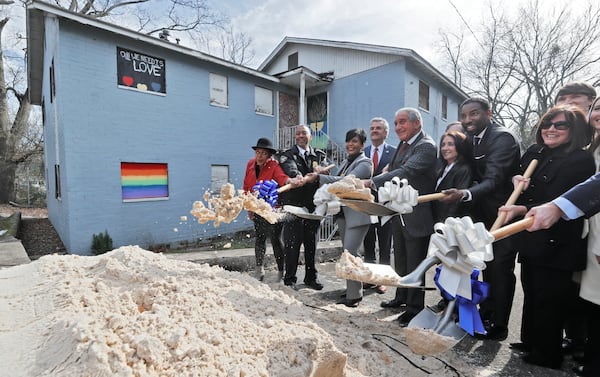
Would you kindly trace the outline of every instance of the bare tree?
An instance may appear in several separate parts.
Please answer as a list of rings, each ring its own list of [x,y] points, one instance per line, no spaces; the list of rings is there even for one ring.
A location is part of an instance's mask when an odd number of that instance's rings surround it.
[[[201,50],[229,61],[242,65],[251,66],[254,62],[255,52],[252,46],[253,39],[245,33],[236,31],[233,26],[229,25],[218,29],[214,29],[212,33],[197,36],[194,40]]]
[[[577,79],[598,85],[597,70],[600,59],[600,5],[595,1],[591,0],[583,7],[577,8],[567,3],[556,7],[535,0],[523,5],[511,16],[507,16],[499,9],[489,8],[489,14],[473,33],[476,43],[467,50],[463,38],[451,33],[442,36],[442,49],[452,73],[461,72],[462,85],[467,91],[489,98],[497,121],[511,128],[520,137],[523,148],[532,143],[533,129],[538,119],[553,103],[554,97],[559,88],[567,82]]]
[[[223,59],[231,61],[237,64],[245,65],[249,65],[252,63],[255,56],[255,51],[251,48],[252,42],[252,38],[241,32],[235,32],[232,25],[224,30],[217,38],[220,51],[220,55]]]
[[[210,34],[213,29],[224,30],[228,21],[227,17],[212,11],[206,0],[47,0],[52,3],[73,12],[95,18],[101,18],[109,22],[132,25],[136,31],[150,35],[159,32],[165,39],[169,31],[176,33],[187,33],[191,37]],[[32,107],[29,101],[22,55],[14,62],[5,55],[6,46],[2,45],[2,35],[11,18],[7,15],[0,19],[0,203],[6,203],[15,199],[14,183],[17,166],[32,156],[42,152],[43,147],[38,118],[30,120]],[[242,34],[234,34],[230,28],[231,38],[219,40],[224,49],[223,58],[242,64],[249,58],[251,39]],[[14,5],[12,0],[0,0],[0,7],[25,7],[31,0],[20,0],[19,4]],[[21,46],[10,51],[25,51],[23,39],[19,33],[14,45]],[[238,47],[240,55],[236,55]]]

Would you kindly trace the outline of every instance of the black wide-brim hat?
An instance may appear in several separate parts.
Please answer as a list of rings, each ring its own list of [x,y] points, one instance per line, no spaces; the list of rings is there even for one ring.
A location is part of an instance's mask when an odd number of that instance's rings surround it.
[[[257,145],[252,147],[252,149],[256,150],[258,148],[268,150],[273,154],[274,154],[278,151],[273,147],[273,145],[270,139],[266,138],[259,138],[256,144]]]

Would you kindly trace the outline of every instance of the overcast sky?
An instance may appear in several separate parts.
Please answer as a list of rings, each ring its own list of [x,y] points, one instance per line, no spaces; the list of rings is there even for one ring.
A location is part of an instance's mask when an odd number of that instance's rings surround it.
[[[374,44],[412,49],[436,66],[440,66],[440,56],[435,46],[440,39],[439,29],[453,28],[466,30],[465,21],[476,29],[481,23],[484,16],[488,14],[489,0],[374,0],[368,1],[348,0],[209,0],[211,6],[227,14],[232,18],[235,29],[243,32],[252,37],[256,54],[253,67],[257,67],[285,36],[325,39]],[[505,11],[511,11],[516,6],[529,0],[490,0],[493,7],[501,7]],[[543,0],[541,4],[548,5],[562,3],[562,0]],[[580,1],[574,0],[569,3]]]

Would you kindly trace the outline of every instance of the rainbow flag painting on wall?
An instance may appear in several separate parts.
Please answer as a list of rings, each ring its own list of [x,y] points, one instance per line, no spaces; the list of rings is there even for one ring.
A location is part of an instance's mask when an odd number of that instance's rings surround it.
[[[168,165],[165,163],[143,163],[121,162],[121,174],[122,198],[124,202],[152,200],[161,200],[168,199],[169,195],[168,188]]]

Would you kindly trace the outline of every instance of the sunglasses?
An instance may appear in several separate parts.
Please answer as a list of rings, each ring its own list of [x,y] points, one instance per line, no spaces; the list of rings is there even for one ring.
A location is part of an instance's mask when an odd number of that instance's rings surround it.
[[[552,123],[550,122],[546,123],[542,123],[541,126],[542,129],[548,129],[553,126],[557,130],[567,130],[571,128],[571,124],[569,122],[565,121],[561,121]]]

